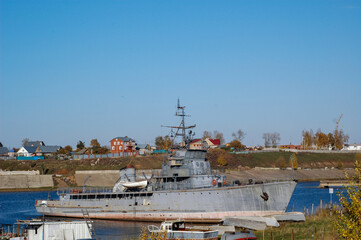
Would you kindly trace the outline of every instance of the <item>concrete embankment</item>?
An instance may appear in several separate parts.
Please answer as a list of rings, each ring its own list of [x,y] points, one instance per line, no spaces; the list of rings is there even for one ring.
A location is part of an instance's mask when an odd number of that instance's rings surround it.
[[[307,181],[329,179],[345,179],[345,170],[333,169],[301,169],[292,171],[292,170],[269,169],[265,168],[253,168],[255,169],[236,171],[228,171],[224,174],[226,174],[228,180],[238,180],[242,182],[246,182],[250,179],[253,179],[253,181],[257,181],[272,180],[270,181],[279,180],[288,180],[295,179],[301,181]],[[353,174],[353,170],[346,170],[346,171]]]
[[[14,175],[8,174],[10,175],[0,175],[0,189],[20,189],[37,188],[54,187],[53,179],[51,175],[44,175],[22,174]]]
[[[115,182],[116,182],[120,175],[120,171],[118,170],[96,170],[92,171],[75,171],[75,178],[77,186],[90,186],[94,187],[99,186],[109,187],[114,186]]]
[[[328,179],[345,179],[345,170],[333,169],[302,169],[294,171],[290,170],[270,169],[264,168],[255,168],[250,170],[230,171],[223,173],[220,172],[216,174],[226,174],[228,181],[237,180],[244,182],[248,182],[249,179],[253,179],[253,181],[263,181],[267,180],[271,181],[278,180],[289,180],[296,179],[300,181],[306,181]],[[100,171],[76,171],[75,176],[76,182],[78,186],[88,186],[97,186],[112,187],[120,177],[120,170],[102,170]],[[154,176],[159,176],[161,169],[157,169],[155,170],[137,170],[137,178],[140,180]],[[347,170],[351,173],[354,170]]]
[[[302,169],[294,171],[290,170],[270,169],[262,168],[256,168],[248,170],[228,170],[224,173],[220,172],[217,174],[226,174],[228,181],[237,180],[247,183],[250,178],[254,181],[263,181],[267,180],[271,181],[280,180],[290,180],[294,178],[300,181],[323,180],[334,180],[345,179],[345,170],[333,169]],[[39,173],[29,172],[13,172],[7,171],[0,175],[0,190],[11,189],[30,189],[50,187],[54,187],[53,179],[51,175],[39,175]],[[120,177],[120,170],[97,170],[95,171],[75,171],[75,181],[77,186],[112,187]],[[154,170],[137,170],[137,177],[139,180],[148,179],[152,176],[159,176],[161,171],[159,168]],[[353,170],[348,170],[349,174],[353,172]]]

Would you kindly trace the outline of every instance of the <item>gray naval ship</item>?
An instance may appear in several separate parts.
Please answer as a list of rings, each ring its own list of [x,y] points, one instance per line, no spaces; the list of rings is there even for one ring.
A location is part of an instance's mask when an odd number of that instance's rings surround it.
[[[206,157],[207,150],[195,150],[184,149],[175,152],[164,161],[160,176],[152,176],[142,181],[137,181],[136,171],[132,166],[120,170],[120,177],[112,189],[105,189],[100,191],[89,188],[75,189],[69,189],[65,191],[58,191],[59,200],[37,200],[35,206],[38,212],[47,216],[76,217],[83,217],[85,213],[92,219],[110,219],[140,221],[161,221],[173,219],[183,219],[189,222],[217,222],[226,217],[251,216],[264,216],[284,213],[290,200],[296,185],[294,181],[259,183],[249,183],[245,185],[227,183],[225,176],[214,174]],[[184,125],[184,106],[183,108],[182,124],[177,128],[176,136],[181,134],[186,141],[185,129],[189,128]]]

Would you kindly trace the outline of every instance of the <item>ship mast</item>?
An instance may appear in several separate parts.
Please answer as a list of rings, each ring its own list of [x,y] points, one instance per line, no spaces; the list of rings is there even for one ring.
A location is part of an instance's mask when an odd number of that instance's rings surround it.
[[[190,117],[190,115],[186,115],[185,112],[185,106],[180,106],[180,102],[178,97],[177,110],[175,116],[181,117],[181,122],[179,126],[161,126],[164,127],[171,128],[172,130],[171,134],[171,138],[173,137],[172,141],[174,142],[176,137],[182,137],[182,141],[181,146],[183,143],[185,147],[187,147],[191,140],[192,136],[194,136],[194,132],[193,134],[192,130],[189,130],[188,135],[186,131],[188,129],[191,129],[195,127],[196,127],[195,123],[194,125],[186,126],[185,121],[185,117]],[[175,132],[173,136],[172,132],[173,134],[173,129],[175,129]]]

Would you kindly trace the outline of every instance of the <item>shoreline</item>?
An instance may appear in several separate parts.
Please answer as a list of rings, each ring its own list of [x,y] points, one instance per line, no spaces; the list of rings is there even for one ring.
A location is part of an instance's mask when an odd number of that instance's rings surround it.
[[[218,174],[226,175],[227,182],[231,183],[236,180],[242,183],[248,183],[251,178],[253,182],[286,181],[294,180],[298,182],[329,181],[338,181],[346,180],[345,171],[352,175],[354,171],[350,169],[299,169],[293,171],[289,169],[270,169],[252,168],[254,169],[242,170],[227,170],[218,172]],[[90,179],[87,183],[87,187],[112,187],[119,177],[117,173],[105,174],[107,170],[102,170],[98,171],[89,172],[85,171],[79,171],[74,174],[65,178],[72,178],[76,181],[73,187],[81,187],[86,179]],[[69,186],[63,186],[64,183],[60,185],[56,184],[59,180],[53,177],[51,184],[47,184],[48,186],[39,187],[39,186],[20,188],[16,188],[16,185],[11,186],[10,184],[4,185],[0,188],[0,192],[28,192],[51,191],[55,191],[60,187],[71,187]],[[8,179],[2,179],[5,181]]]

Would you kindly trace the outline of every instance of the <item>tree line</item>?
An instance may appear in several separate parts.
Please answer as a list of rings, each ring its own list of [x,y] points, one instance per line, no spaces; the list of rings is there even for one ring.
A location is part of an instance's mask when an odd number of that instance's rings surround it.
[[[342,129],[340,130],[336,129],[334,132],[326,133],[322,132],[320,128],[314,135],[314,133],[312,129],[309,130],[304,130],[302,133],[302,141],[301,146],[302,144],[303,149],[336,149],[341,150],[346,142],[348,142],[349,137],[348,135],[344,133]]]

